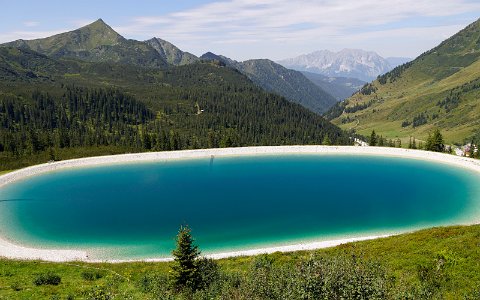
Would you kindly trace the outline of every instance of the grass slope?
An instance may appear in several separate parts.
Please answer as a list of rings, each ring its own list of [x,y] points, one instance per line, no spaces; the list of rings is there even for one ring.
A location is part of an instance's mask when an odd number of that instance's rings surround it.
[[[441,264],[442,271],[441,280],[435,281],[435,299],[476,299],[463,297],[469,295],[477,295],[480,282],[480,253],[479,249],[480,225],[463,227],[459,226],[429,229],[387,238],[346,244],[334,248],[286,253],[276,253],[266,256],[254,257],[241,257],[219,260],[220,271],[226,276],[222,280],[237,276],[249,276],[253,266],[266,259],[275,266],[294,267],[314,254],[327,260],[342,257],[352,257],[356,260],[380,262],[379,267],[385,269],[390,283],[388,289],[395,292],[382,297],[388,299],[409,299],[404,291],[421,285],[422,268],[432,266],[434,270]],[[108,294],[116,299],[155,299],[155,295],[147,287],[150,279],[155,278],[160,281],[168,275],[170,263],[151,263],[141,262],[116,264],[102,263],[93,264],[80,262],[66,263],[55,263],[36,261],[21,261],[0,259],[0,299],[109,299]],[[61,277],[61,282],[58,286],[48,285],[37,286],[32,284],[39,274],[54,273]],[[243,299],[242,294],[235,293],[235,287],[222,286],[228,292],[222,299]],[[276,278],[270,278],[267,282],[275,282]],[[263,286],[268,291],[272,286]],[[209,297],[205,295],[199,299]]]
[[[412,62],[398,67],[379,78],[345,101],[339,104],[327,114],[334,123],[344,128],[354,128],[359,134],[368,135],[373,130],[387,138],[393,138],[400,137],[405,143],[411,135],[423,140],[433,128],[440,128],[447,142],[462,142],[480,130],[480,21],[476,21],[435,48],[423,54]]]

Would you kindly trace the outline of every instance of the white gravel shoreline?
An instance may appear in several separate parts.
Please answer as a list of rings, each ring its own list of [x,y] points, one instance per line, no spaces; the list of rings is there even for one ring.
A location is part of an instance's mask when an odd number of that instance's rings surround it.
[[[431,161],[453,165],[471,170],[480,173],[480,160],[476,160],[447,154],[399,148],[339,146],[266,146],[262,147],[228,148],[191,150],[126,154],[75,159],[43,164],[29,167],[5,174],[0,177],[0,188],[5,185],[25,178],[47,172],[69,168],[142,162],[174,160],[179,159],[204,158],[222,156],[265,155],[298,154],[320,154],[368,155],[411,158]],[[20,246],[8,241],[0,236],[0,257],[15,259],[35,259],[49,261],[99,261],[88,257],[87,251],[79,250],[65,250],[39,249]],[[276,252],[288,252],[300,250],[309,250],[330,247],[350,242],[385,237],[385,235],[350,238],[291,245],[214,254],[206,256],[216,259],[235,256],[252,255]],[[145,261],[164,261],[169,259],[150,259]],[[111,262],[123,262],[123,260],[105,260]]]

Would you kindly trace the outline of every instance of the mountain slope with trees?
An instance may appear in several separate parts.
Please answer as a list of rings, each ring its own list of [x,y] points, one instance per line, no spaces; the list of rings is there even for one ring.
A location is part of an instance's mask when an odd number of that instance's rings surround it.
[[[153,38],[144,42],[126,39],[116,32],[101,19],[79,29],[45,38],[32,40],[19,40],[3,44],[3,46],[28,49],[55,59],[75,59],[92,62],[107,62],[126,65],[133,65],[143,67],[165,69],[175,66],[191,64],[200,61],[195,55],[182,51],[174,45],[159,38]],[[241,63],[222,57],[222,61],[226,61],[230,67],[234,67],[246,75],[259,86],[266,90],[280,95],[293,102],[298,103],[318,113],[323,113],[337,102],[335,98],[305,78],[301,73],[284,68],[279,65],[267,60],[253,60]]]
[[[320,74],[303,71],[302,73],[305,77],[324,90],[333,96],[339,101],[341,101],[351,96],[361,88],[365,83],[365,82],[355,78],[341,77],[328,77]]]
[[[116,153],[257,145],[318,144],[326,138],[337,144],[349,144],[349,138],[344,132],[318,115],[277,95],[268,93],[255,86],[249,79],[235,70],[210,62],[201,62],[164,70],[117,64],[111,62],[99,63],[64,58],[57,59],[23,48],[0,47],[0,125],[0,170],[12,169],[56,159]]]
[[[229,58],[209,52],[201,56],[201,59],[209,61],[217,61],[225,65],[238,70],[259,86],[270,92],[276,93],[315,112],[319,113],[323,113],[333,106],[337,101],[334,97],[310,81],[300,72],[288,69],[270,60],[264,59],[259,59],[249,60],[242,62],[238,62]]]
[[[385,137],[392,138],[400,137],[405,143],[412,136],[425,140],[429,133],[438,127],[442,132],[446,141],[450,143],[454,142],[461,143],[467,140],[480,131],[480,20],[471,24],[436,47],[424,53],[413,61],[400,66],[381,76],[376,80],[366,85],[357,93],[350,98],[332,108],[325,116],[345,129],[352,128],[361,134],[368,135],[373,129]]]

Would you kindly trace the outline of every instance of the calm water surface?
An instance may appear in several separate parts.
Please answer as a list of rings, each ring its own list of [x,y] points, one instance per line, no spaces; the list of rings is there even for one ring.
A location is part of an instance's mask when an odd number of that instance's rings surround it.
[[[14,183],[0,189],[0,233],[21,244],[60,248],[76,247],[89,249],[97,258],[145,258],[169,256],[180,224],[189,224],[197,241],[204,253],[218,252],[385,233],[442,225],[475,222],[480,219],[480,191],[478,174],[451,166],[409,159],[340,155],[285,155],[281,156],[254,156],[195,159],[176,161],[92,167],[51,172]]]

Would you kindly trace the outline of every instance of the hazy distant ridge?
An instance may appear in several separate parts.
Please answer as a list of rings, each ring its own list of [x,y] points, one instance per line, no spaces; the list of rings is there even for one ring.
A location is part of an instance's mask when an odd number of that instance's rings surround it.
[[[286,67],[301,71],[306,71],[321,74],[326,76],[343,77],[351,77],[359,79],[363,81],[373,81],[378,75],[383,74],[391,70],[396,66],[410,60],[409,58],[392,58],[386,59],[374,52],[357,49],[344,49],[338,52],[334,52],[327,50],[322,50],[299,56],[278,61],[278,63]]]

